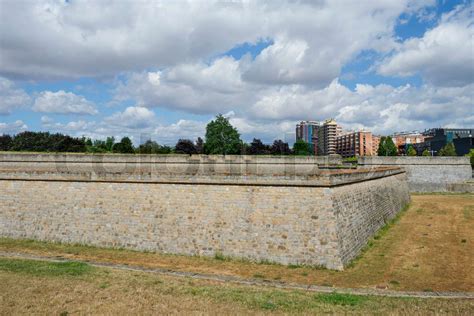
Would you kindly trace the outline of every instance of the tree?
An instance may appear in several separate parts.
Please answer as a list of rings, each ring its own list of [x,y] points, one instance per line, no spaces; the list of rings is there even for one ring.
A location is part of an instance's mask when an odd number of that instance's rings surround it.
[[[396,156],[398,151],[391,137],[390,136],[384,137],[386,136],[382,136],[380,140],[378,151],[378,156]]]
[[[86,145],[84,139],[76,138],[58,133],[54,134],[50,134],[49,132],[32,132],[27,131],[20,133],[13,137],[10,144],[10,150],[19,151],[55,152],[86,152]]]
[[[250,145],[244,142],[242,142],[240,148],[239,154],[241,155],[245,155],[249,154],[249,151]]]
[[[94,140],[93,143],[92,147],[88,148],[88,151],[95,153],[106,153],[107,151],[107,149],[106,142],[102,140]]]
[[[290,148],[289,147],[288,143],[284,142],[281,140],[275,140],[272,146],[271,147],[271,154],[276,155],[289,155],[292,153]]]
[[[172,152],[172,148],[170,146],[164,145],[162,146],[160,146],[158,152],[160,154],[170,154]]]
[[[83,136],[83,140],[85,140],[86,147],[86,151],[90,153],[95,153],[106,152],[103,149],[95,146],[96,142],[97,141],[92,141],[92,139],[90,138],[84,138]]]
[[[189,154],[189,155],[198,153],[197,152],[196,147],[192,141],[188,139],[179,139],[175,147],[175,152],[179,154]]]
[[[214,120],[207,124],[205,137],[204,152],[207,154],[239,154],[241,149],[242,142],[239,133],[222,114],[217,115],[215,120]]]
[[[251,155],[262,155],[269,154],[270,152],[270,147],[262,143],[263,142],[259,139],[254,138],[249,147],[247,152]]]
[[[312,153],[310,144],[301,139],[298,139],[294,144],[293,149],[293,153],[296,155],[311,155]]]
[[[196,153],[199,154],[203,154],[204,150],[204,142],[202,138],[200,137],[198,137],[195,144],[196,149]]]
[[[93,142],[92,142],[91,138],[87,138],[87,139],[83,137],[83,141],[85,141],[86,146],[91,146],[89,147],[93,146]]]
[[[474,149],[470,149],[470,152],[467,154],[465,155],[470,157],[470,159],[471,167],[474,168]]]
[[[107,152],[111,152],[113,151],[113,147],[115,144],[115,138],[113,137],[107,137],[107,138],[104,144],[105,145],[105,149]]]
[[[12,141],[13,141],[11,136],[7,134],[0,136],[0,151],[6,151],[10,150],[10,149],[12,145]]]
[[[454,144],[451,142],[450,142],[445,145],[445,146],[441,148],[438,154],[440,156],[457,156],[456,150]]]
[[[417,156],[417,153],[413,146],[410,144],[408,147],[407,152],[407,156]]]
[[[13,139],[11,146],[11,150],[16,151],[48,151],[51,144],[50,139],[50,135],[49,133],[25,131],[16,135]]]
[[[139,146],[137,150],[139,154],[158,154],[160,151],[160,145],[156,142],[151,140],[147,140],[146,142],[140,145]]]
[[[127,137],[123,137],[119,143],[115,143],[113,146],[113,152],[116,153],[135,153],[135,151],[131,140]]]
[[[385,141],[386,137],[384,136],[383,136],[380,138],[378,150],[377,152],[378,156],[386,156]]]
[[[386,155],[389,156],[397,156],[398,151],[397,148],[392,139],[389,135],[385,140],[385,145]]]
[[[423,153],[422,151],[422,156],[431,156],[430,151],[429,153],[428,149],[424,149]]]

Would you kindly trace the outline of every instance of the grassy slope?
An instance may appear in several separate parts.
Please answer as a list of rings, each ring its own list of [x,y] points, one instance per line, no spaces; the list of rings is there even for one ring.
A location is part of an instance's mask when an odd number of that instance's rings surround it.
[[[290,291],[240,286],[180,278],[167,277],[150,274],[91,267],[85,264],[69,263],[52,263],[37,261],[10,259],[0,259],[0,314],[60,314],[65,315],[70,313],[119,314],[154,314],[158,313],[187,314],[193,313],[197,314],[208,313],[216,314],[279,313],[347,313],[370,314],[401,313],[406,314],[443,312],[461,314],[468,314],[474,310],[474,300],[416,299],[404,299],[334,294],[318,294],[301,291]]]

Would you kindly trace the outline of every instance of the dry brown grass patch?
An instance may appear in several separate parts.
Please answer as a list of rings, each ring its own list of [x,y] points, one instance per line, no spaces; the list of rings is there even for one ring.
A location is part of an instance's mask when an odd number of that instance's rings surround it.
[[[463,299],[411,299],[358,296],[346,294],[320,294],[303,291],[290,291],[257,287],[218,283],[207,281],[156,275],[142,272],[121,271],[105,268],[94,268],[83,274],[37,274],[34,265],[44,266],[50,263],[40,261],[14,260],[2,258],[2,267],[12,265],[22,267],[26,270],[6,271],[0,268],[0,315],[23,314],[48,314],[61,315],[78,314],[137,315],[160,314],[217,314],[221,315],[246,314],[318,314],[322,313],[343,314],[392,314],[437,313],[468,314],[474,310],[474,301]]]

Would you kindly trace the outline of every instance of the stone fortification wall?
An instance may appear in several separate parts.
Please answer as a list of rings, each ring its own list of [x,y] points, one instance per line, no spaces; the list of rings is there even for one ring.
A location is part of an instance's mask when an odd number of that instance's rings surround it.
[[[353,171],[320,171],[311,160],[259,159],[256,166],[249,170],[243,156],[233,160],[234,167],[211,166],[202,155],[196,169],[186,166],[189,157],[176,157],[171,164],[183,164],[180,168],[149,160],[146,174],[140,161],[130,162],[126,156],[116,156],[96,170],[91,170],[92,159],[109,159],[109,157],[92,158],[78,155],[84,162],[67,157],[61,160],[55,155],[41,155],[31,158],[3,155],[0,159],[0,236],[85,244],[107,247],[119,247],[179,254],[214,256],[217,252],[229,256],[284,263],[319,265],[334,269],[341,269],[358,254],[370,236],[409,201],[408,189],[404,172],[396,168],[373,169],[369,172]],[[117,170],[112,164],[122,163],[125,159],[130,169]],[[224,163],[227,157],[207,157]],[[228,173],[228,169],[245,171]]]
[[[371,168],[375,167],[386,166],[401,167],[406,171],[411,192],[443,192],[450,191],[454,188],[453,184],[462,183],[472,178],[472,169],[470,163],[469,157],[405,157],[358,157],[358,164],[362,166]]]

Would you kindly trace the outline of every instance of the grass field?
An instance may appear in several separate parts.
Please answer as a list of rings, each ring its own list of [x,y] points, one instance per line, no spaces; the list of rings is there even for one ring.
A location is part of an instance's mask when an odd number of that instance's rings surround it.
[[[410,207],[393,223],[379,232],[359,258],[349,267],[341,272],[302,266],[286,266],[229,259],[220,255],[212,258],[169,255],[22,240],[0,239],[0,251],[17,252],[47,256],[59,256],[72,259],[125,264],[150,268],[165,268],[173,270],[225,275],[329,286],[346,287],[388,288],[395,290],[430,291],[474,291],[474,195],[463,194],[459,195],[414,195]],[[365,297],[336,294],[318,294],[296,291],[274,290],[159,276],[141,273],[94,268],[77,262],[64,268],[61,263],[34,262],[8,259],[0,259],[0,285],[2,314],[45,312],[119,312],[128,305],[131,312],[201,313],[206,312],[233,314],[237,313],[277,311],[284,312],[338,312],[376,313],[397,312],[410,314],[415,313],[444,313],[469,314],[474,312],[474,300],[408,299]]]
[[[342,294],[317,294],[304,291],[288,291],[210,282],[205,281],[163,276],[139,272],[121,271],[104,268],[95,268],[83,263],[51,263],[40,261],[9,259],[0,259],[0,315],[25,314],[50,314],[61,315],[90,313],[97,314],[222,314],[257,314],[330,313],[385,314],[389,313],[408,314],[444,313],[455,314],[468,314],[474,310],[474,301],[459,299],[425,299],[391,298]]]

